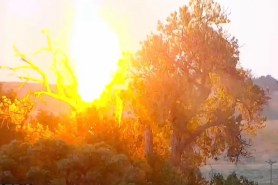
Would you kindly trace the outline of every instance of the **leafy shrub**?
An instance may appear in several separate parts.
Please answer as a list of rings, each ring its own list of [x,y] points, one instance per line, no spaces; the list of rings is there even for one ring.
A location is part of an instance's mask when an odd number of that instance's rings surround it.
[[[139,183],[136,174],[136,168],[131,163],[126,155],[117,153],[114,149],[104,143],[90,144],[86,144],[78,146],[69,145],[62,141],[56,140],[40,140],[33,144],[14,141],[0,148],[0,183],[32,183],[38,185],[43,185],[50,184],[54,185],[79,184],[95,184],[110,185],[134,183]]]
[[[235,172],[232,172],[225,180],[222,174],[218,173],[214,174],[209,184],[212,185],[258,185],[258,183],[253,181],[248,180],[246,177],[242,176],[238,177]]]

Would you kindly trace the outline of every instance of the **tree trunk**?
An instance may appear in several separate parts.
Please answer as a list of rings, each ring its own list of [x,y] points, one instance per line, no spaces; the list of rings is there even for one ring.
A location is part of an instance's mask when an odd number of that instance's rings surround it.
[[[153,135],[152,131],[150,127],[147,127],[145,131],[145,153],[148,159],[149,158],[152,156],[153,152]]]
[[[180,166],[181,162],[181,138],[179,137],[175,134],[173,134],[171,140],[171,159],[170,159],[172,164],[176,167]]]

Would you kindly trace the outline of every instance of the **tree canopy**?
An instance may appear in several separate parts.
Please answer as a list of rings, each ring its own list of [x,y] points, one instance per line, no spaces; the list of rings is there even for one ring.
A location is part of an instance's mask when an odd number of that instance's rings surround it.
[[[0,149],[1,158],[0,156],[0,183],[32,183],[40,185],[47,184],[57,185],[80,184],[105,184],[110,185],[115,184],[134,184],[140,182],[139,174],[141,169],[132,165],[126,155],[118,153],[111,147],[103,143],[97,143],[93,145],[87,145],[71,146],[60,140],[40,140],[33,144],[16,141],[14,141],[7,145],[2,146]]]
[[[143,43],[141,49],[132,57],[129,76],[132,80],[124,100],[134,112],[135,116],[140,119],[141,123],[153,131],[154,142],[163,132],[169,146],[164,146],[165,152],[170,150],[171,160],[175,165],[180,167],[197,166],[206,161],[206,159],[216,157],[224,153],[231,162],[237,162],[240,156],[248,156],[248,147],[250,143],[245,133],[254,134],[260,128],[264,127],[265,118],[262,114],[262,110],[268,99],[263,91],[252,82],[251,74],[239,65],[239,48],[237,39],[231,36],[225,31],[224,26],[229,20],[219,4],[212,0],[191,0],[188,6],[184,6],[169,16],[165,22],[159,22],[157,32],[150,34]],[[157,144],[153,150],[158,150]]]

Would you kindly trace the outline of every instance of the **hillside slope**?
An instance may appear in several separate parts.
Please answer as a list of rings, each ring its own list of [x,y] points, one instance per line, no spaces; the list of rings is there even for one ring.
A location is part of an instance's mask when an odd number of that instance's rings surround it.
[[[258,78],[253,79],[254,83],[264,89],[268,89],[271,93],[272,92],[278,91],[278,80],[277,80],[270,75],[265,75],[267,76],[262,76]]]
[[[269,102],[269,103],[265,108],[264,113],[268,120],[277,120],[278,118],[278,80],[269,75],[265,76],[262,76],[258,78],[253,79],[254,83],[264,89],[268,95],[271,99]]]
[[[36,115],[36,113],[40,110],[42,110],[50,112],[55,115],[62,114],[69,114],[71,109],[68,105],[63,102],[47,96],[43,96],[42,99],[36,98],[35,101],[35,106],[33,112],[32,110],[32,115]],[[15,91],[16,93],[18,98],[24,97],[25,96],[29,93],[41,90],[42,88],[40,84],[33,83],[29,83],[21,87],[22,83],[18,82],[1,82],[2,86],[2,90],[7,93],[10,91]],[[51,87],[54,88],[54,86]]]

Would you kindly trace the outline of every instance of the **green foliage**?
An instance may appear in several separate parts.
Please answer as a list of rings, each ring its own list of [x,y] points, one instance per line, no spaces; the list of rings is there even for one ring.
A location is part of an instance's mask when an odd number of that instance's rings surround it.
[[[148,175],[148,180],[154,184],[161,185],[189,185],[187,184],[194,185],[204,185],[207,183],[205,179],[202,176],[199,170],[197,169],[188,169],[183,171],[179,171],[168,162],[163,161],[159,161],[156,157],[156,164],[152,167],[152,171]]]
[[[179,172],[169,163],[162,159],[156,157],[151,168],[145,161],[137,162],[129,160],[126,155],[117,153],[114,149],[104,143],[76,145],[71,145],[59,140],[40,140],[33,144],[16,141],[14,141],[7,145],[2,146],[0,150],[0,183],[24,183],[60,185],[73,184],[93,184],[97,183],[101,185],[145,185],[149,184],[158,185],[204,185],[208,184],[213,185],[228,185],[232,184],[243,185],[258,185],[254,182],[249,180],[242,176],[237,177],[235,173],[229,175],[225,180],[221,174],[214,174],[213,178],[208,182],[203,178],[198,170],[188,169],[183,172]]]
[[[163,164],[160,169],[155,169],[151,175],[151,177],[152,181],[156,184],[167,185],[187,185],[188,183],[188,182],[185,176],[181,173],[177,173],[173,167],[171,165],[167,164]],[[192,182],[191,182],[192,184],[194,183]]]
[[[223,176],[223,175],[218,173],[214,174],[211,180],[210,181],[209,185],[257,185],[259,184],[253,181],[248,180],[246,177],[242,176],[238,177],[235,172],[232,172],[225,180]]]
[[[0,151],[0,183],[22,183],[26,182],[38,185],[53,184],[89,184],[116,185],[120,184],[124,185],[130,183],[141,182],[136,179],[136,168],[131,163],[126,155],[117,153],[116,151],[109,146],[103,143],[99,143],[92,145],[86,144],[78,146],[69,145],[62,141],[56,140],[41,140],[34,144],[28,144],[16,141],[2,147]]]

